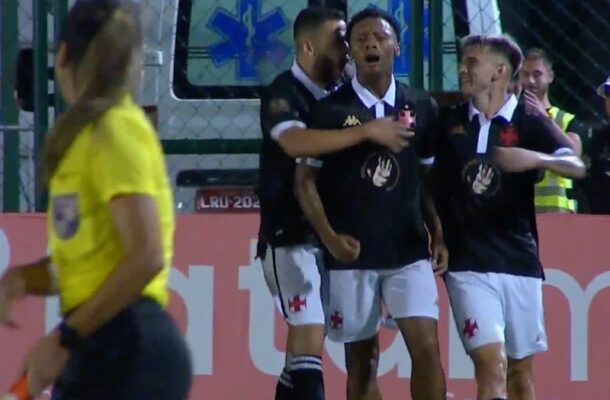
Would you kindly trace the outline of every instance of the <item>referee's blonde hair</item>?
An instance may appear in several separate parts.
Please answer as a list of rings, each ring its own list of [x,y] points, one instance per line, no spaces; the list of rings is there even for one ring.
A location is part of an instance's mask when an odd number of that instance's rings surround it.
[[[62,159],[81,131],[88,125],[94,123],[106,112],[115,105],[128,93],[136,90],[141,64],[141,30],[133,8],[127,5],[122,5],[115,0],[78,0],[68,14],[61,41],[66,46],[66,57],[71,77],[75,87],[79,88],[78,96],[64,114],[60,116],[47,136],[43,152],[43,181],[47,184],[59,165]]]

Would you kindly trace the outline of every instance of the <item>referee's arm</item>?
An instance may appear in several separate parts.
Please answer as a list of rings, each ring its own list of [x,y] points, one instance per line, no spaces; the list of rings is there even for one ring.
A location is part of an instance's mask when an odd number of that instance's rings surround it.
[[[51,265],[50,258],[46,257],[35,262],[10,269],[4,274],[0,280],[0,324],[15,327],[17,326],[13,320],[11,314],[13,304],[17,301],[28,295],[44,296],[58,294],[58,289]]]
[[[124,255],[93,296],[75,310],[66,320],[67,325],[76,330],[81,338],[86,338],[109,321],[122,310],[140,298],[145,287],[162,269],[164,265],[163,251],[159,218],[156,199],[148,195],[129,194],[124,196],[119,195],[112,199],[108,205],[109,210],[118,232],[124,251]]]
[[[51,267],[50,257],[45,257],[32,263],[13,268],[7,271],[2,280],[11,283],[6,285],[11,288],[9,293],[10,297],[17,299],[28,295],[41,296],[45,296],[58,294],[58,289],[56,279]]]
[[[165,181],[160,169],[155,168],[156,162],[163,162],[153,133],[145,126],[125,115],[119,115],[98,125],[96,134],[101,138],[97,144],[98,148],[92,161],[96,164],[95,188],[104,204],[116,229],[116,234],[122,250],[118,261],[112,257],[107,260],[115,264],[113,269],[90,297],[70,314],[65,321],[67,325],[77,331],[81,339],[87,337],[105,324],[121,311],[140,298],[144,289],[165,266],[160,207],[162,203],[158,201]],[[124,134],[128,129],[130,134]]]

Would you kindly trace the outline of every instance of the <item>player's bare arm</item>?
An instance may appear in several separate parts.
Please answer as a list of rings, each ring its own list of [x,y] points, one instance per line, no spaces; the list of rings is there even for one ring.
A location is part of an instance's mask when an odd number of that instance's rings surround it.
[[[295,177],[295,187],[296,195],[303,212],[318,235],[333,257],[343,263],[350,263],[354,261],[358,258],[360,251],[360,243],[351,236],[337,233],[331,226],[329,222],[317,189],[317,183],[318,169],[307,165],[306,160],[302,160],[297,167]]]
[[[581,179],[586,176],[586,167],[581,159],[575,155],[551,155],[539,153],[540,164],[543,169],[549,170],[559,175],[570,178]]]
[[[574,154],[556,155],[551,155],[516,147],[507,148],[505,147],[499,147],[494,150],[494,160],[503,171],[509,173],[515,173],[524,172],[537,169],[544,169],[568,178],[580,179],[586,177],[586,168],[582,160]]]
[[[566,132],[566,136],[569,140],[571,145],[570,147],[573,152],[576,156],[581,157],[582,155],[582,141],[580,137],[577,133],[573,132]]]
[[[537,133],[533,138],[533,146],[528,149],[517,147],[496,147],[493,154],[494,160],[503,171],[509,173],[530,171],[536,169],[543,169],[568,178],[580,179],[586,177],[586,168],[582,160],[574,153],[572,140],[548,117],[531,118],[531,129]]]
[[[0,288],[6,288],[22,297],[27,295],[42,296],[57,294],[57,285],[51,270],[50,257],[45,257],[32,263],[12,268],[6,272],[0,281]]]
[[[413,137],[413,132],[409,131],[400,123],[389,118],[372,121],[359,126],[337,130],[329,130],[309,129],[297,127],[289,128],[280,135],[279,143],[283,150],[291,157],[298,157],[317,156],[335,152],[351,147],[366,141],[371,141],[386,147],[394,152],[398,152],[408,145],[407,139]]]
[[[442,226],[436,207],[434,198],[436,191],[437,180],[435,174],[437,173],[433,167],[422,165],[420,168],[420,179],[422,180],[421,191],[421,204],[425,223],[431,238],[432,261],[435,274],[439,275],[445,273],[448,267],[449,256],[447,248],[444,241]]]
[[[50,269],[50,258],[46,257],[33,263],[9,269],[0,280],[0,324],[9,325],[14,325],[12,321],[10,313],[12,304],[16,301],[28,295],[43,296],[56,294],[58,290],[54,276]]]
[[[120,236],[124,249],[124,256],[119,262],[92,298],[83,304],[71,314],[66,323],[78,332],[80,337],[86,337],[108,322],[117,314],[139,298],[144,288],[162,269],[164,264],[162,244],[160,233],[158,213],[154,198],[146,195],[127,195],[113,198],[109,204],[109,210]]]

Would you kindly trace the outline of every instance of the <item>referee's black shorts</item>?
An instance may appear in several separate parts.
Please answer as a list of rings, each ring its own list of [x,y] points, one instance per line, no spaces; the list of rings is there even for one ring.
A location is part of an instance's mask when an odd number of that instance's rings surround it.
[[[54,385],[52,400],[187,400],[191,384],[192,374],[190,355],[185,340],[170,316],[153,300],[141,299],[119,314],[85,341],[82,351],[73,351],[67,366]]]

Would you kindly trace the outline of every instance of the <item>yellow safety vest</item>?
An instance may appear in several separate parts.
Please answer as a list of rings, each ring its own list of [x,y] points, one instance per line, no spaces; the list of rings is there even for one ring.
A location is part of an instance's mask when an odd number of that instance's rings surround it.
[[[535,187],[535,204],[537,213],[576,213],[577,209],[577,202],[568,197],[568,190],[572,189],[573,185],[572,180],[553,173],[549,171],[545,171],[544,178]],[[556,107],[551,107],[548,111],[549,116],[559,125],[565,133],[569,125],[575,116]]]

